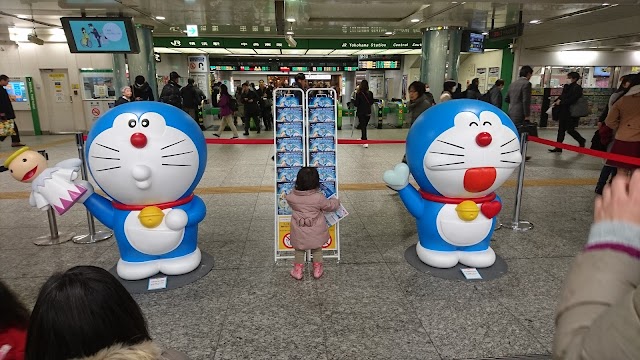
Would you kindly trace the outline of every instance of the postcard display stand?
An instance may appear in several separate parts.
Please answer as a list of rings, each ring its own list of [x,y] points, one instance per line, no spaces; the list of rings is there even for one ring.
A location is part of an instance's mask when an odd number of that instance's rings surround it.
[[[275,145],[276,186],[275,247],[275,260],[293,258],[294,250],[290,243],[290,231],[291,211],[284,197],[294,189],[297,173],[302,166],[313,166],[318,168],[321,182],[321,191],[328,197],[334,194],[338,195],[337,156],[337,95],[334,89],[310,89],[305,93],[300,89],[279,89],[274,92]],[[329,229],[330,237],[323,246],[323,257],[340,259],[339,234],[339,224],[337,223]],[[323,95],[313,95],[323,93]]]

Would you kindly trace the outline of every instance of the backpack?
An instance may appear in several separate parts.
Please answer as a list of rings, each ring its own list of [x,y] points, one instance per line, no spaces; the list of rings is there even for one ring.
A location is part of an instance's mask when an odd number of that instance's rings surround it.
[[[238,111],[238,103],[236,99],[231,97],[230,96],[229,103],[229,107],[233,112]]]

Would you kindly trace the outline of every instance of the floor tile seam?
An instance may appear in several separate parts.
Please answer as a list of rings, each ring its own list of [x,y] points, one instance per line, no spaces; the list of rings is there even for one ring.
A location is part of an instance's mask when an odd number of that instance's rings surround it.
[[[229,312],[231,308],[231,301],[227,301],[226,303],[224,315],[221,324],[219,332],[215,343],[215,347],[214,354],[216,354],[219,347],[223,332],[225,328],[225,326],[229,317]],[[234,272],[236,275],[236,279],[237,277],[238,269],[232,269],[230,270],[235,270]],[[236,286],[232,287],[232,293],[236,291]],[[230,295],[228,299],[234,299]],[[226,269],[224,270],[228,270],[230,269]]]
[[[501,299],[500,297],[495,297],[494,299],[498,301],[503,308],[506,309],[509,314],[516,320],[518,324],[520,324],[530,336],[534,338],[537,343],[543,348],[547,346],[541,342],[538,338],[529,328],[526,323],[513,313],[509,307],[505,305],[505,304]]]

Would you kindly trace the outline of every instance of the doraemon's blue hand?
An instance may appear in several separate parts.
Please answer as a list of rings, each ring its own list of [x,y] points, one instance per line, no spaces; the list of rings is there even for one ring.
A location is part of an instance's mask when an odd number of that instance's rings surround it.
[[[394,170],[388,170],[383,174],[383,179],[387,185],[394,190],[399,191],[408,186],[409,182],[409,168],[405,163],[401,163],[395,166]]]

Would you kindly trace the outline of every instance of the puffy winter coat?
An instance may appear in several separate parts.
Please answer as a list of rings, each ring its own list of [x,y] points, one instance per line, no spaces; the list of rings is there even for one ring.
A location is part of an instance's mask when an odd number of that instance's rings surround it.
[[[293,211],[291,222],[291,245],[298,250],[307,250],[321,248],[329,239],[328,226],[323,213],[335,211],[340,207],[340,201],[337,199],[327,199],[324,194],[316,190],[301,191],[293,190],[290,194],[286,196],[286,200]]]

